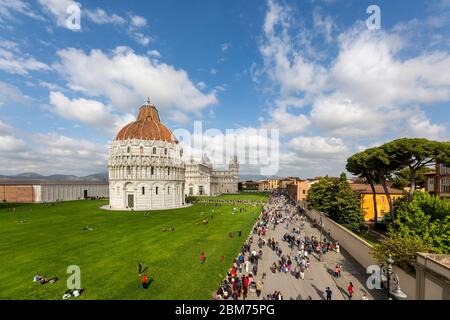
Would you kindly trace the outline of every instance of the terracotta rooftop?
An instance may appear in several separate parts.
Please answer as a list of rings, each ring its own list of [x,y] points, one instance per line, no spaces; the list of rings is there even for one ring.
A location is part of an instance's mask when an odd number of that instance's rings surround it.
[[[370,185],[368,184],[360,184],[354,183],[350,185],[353,191],[355,191],[359,193],[368,194],[372,194],[372,190]],[[385,194],[383,187],[380,185],[375,185],[375,190],[377,194]],[[399,189],[396,189],[388,187],[390,194],[403,194],[403,191]]]
[[[117,135],[115,140],[141,139],[139,140],[153,140],[170,142],[174,143],[178,143],[178,141],[171,131],[171,130],[161,123],[158,112],[155,106],[150,104],[148,100],[146,104],[140,107],[139,113],[136,121],[130,123],[121,129]]]

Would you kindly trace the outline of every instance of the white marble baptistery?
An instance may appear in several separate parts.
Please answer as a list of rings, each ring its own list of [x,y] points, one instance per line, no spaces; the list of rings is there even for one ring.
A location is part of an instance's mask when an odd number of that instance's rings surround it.
[[[156,107],[148,102],[140,107],[138,119],[122,128],[111,145],[108,162],[109,178],[110,210],[147,210],[177,208],[185,205],[184,197],[185,165],[182,158],[183,150],[177,139],[169,129],[161,123]]]

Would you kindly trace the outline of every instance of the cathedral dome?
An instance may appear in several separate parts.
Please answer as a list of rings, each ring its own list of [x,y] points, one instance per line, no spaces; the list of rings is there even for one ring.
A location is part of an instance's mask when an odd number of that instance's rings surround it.
[[[161,123],[158,112],[155,106],[151,105],[148,100],[147,103],[140,107],[139,113],[136,121],[130,123],[121,129],[117,135],[115,140],[127,140],[132,139],[149,140],[164,141],[174,143],[178,143],[178,141],[171,131],[171,130]]]

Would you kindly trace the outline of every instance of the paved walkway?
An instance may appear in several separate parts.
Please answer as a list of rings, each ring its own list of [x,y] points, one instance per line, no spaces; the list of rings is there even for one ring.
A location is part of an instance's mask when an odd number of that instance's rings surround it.
[[[323,299],[325,289],[329,286],[333,293],[332,300],[348,300],[347,287],[351,281],[354,287],[353,300],[361,300],[364,292],[369,300],[380,299],[385,298],[381,291],[377,290],[368,290],[364,287],[367,276],[364,269],[350,256],[344,250],[339,253],[334,251],[326,253],[323,257],[324,262],[320,262],[317,254],[310,255],[311,270],[306,270],[304,279],[296,279],[293,274],[278,272],[274,274],[269,270],[273,262],[277,262],[279,258],[273,250],[266,245],[262,247],[263,255],[258,264],[258,274],[254,278],[255,281],[260,280],[262,284],[262,292],[259,298],[253,292],[249,292],[248,299],[261,299],[279,290],[285,300],[295,299],[294,300],[310,298],[314,300]],[[284,254],[288,254],[292,257],[298,253],[297,247],[291,250],[286,242],[282,240],[283,236],[287,231],[285,227],[287,221],[285,221],[273,230],[273,225],[269,223],[269,230],[263,238],[268,239],[273,237],[278,242]],[[303,230],[302,229],[300,235],[303,240],[304,235],[320,237],[320,231],[312,226],[312,223],[305,218]],[[341,264],[341,277],[336,279],[333,275],[335,264]],[[259,238],[257,235],[253,235],[252,251],[254,248],[257,253],[260,249],[257,243]],[[300,221],[294,221],[289,223],[288,231],[290,231],[295,227],[299,227]],[[288,205],[288,209],[291,213],[295,211],[294,207]],[[262,279],[264,272],[266,275],[265,279]],[[276,206],[271,206],[272,209]]]

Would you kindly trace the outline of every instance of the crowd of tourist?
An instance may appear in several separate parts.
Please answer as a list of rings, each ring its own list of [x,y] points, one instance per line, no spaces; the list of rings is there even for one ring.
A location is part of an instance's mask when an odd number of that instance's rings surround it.
[[[311,270],[311,261],[313,254],[317,255],[339,250],[339,244],[326,237],[319,239],[313,235],[303,234],[303,230],[306,219],[304,209],[297,207],[296,203],[281,193],[275,192],[270,195],[267,204],[262,207],[260,215],[256,222],[248,239],[242,247],[241,251],[230,268],[224,281],[213,297],[217,299],[247,299],[249,292],[255,293],[257,298],[265,300],[283,300],[283,295],[281,291],[277,291],[262,295],[264,281],[267,276],[266,272],[274,274],[281,273],[291,276],[297,280],[305,280],[305,274]],[[266,247],[273,251],[277,258],[271,263],[266,262],[264,267],[269,266],[268,270],[259,270],[263,256]],[[332,289],[325,287],[321,298],[325,300],[332,300]],[[341,274],[341,266],[337,264],[333,274],[337,279]],[[280,228],[285,228],[283,235],[277,238],[274,231]],[[347,289],[350,300],[353,294],[353,284],[350,284]],[[255,279],[259,272],[261,272],[260,280]],[[307,296],[307,300],[312,300],[311,296]],[[317,227],[317,223],[312,224]],[[297,299],[301,299],[300,295]]]

